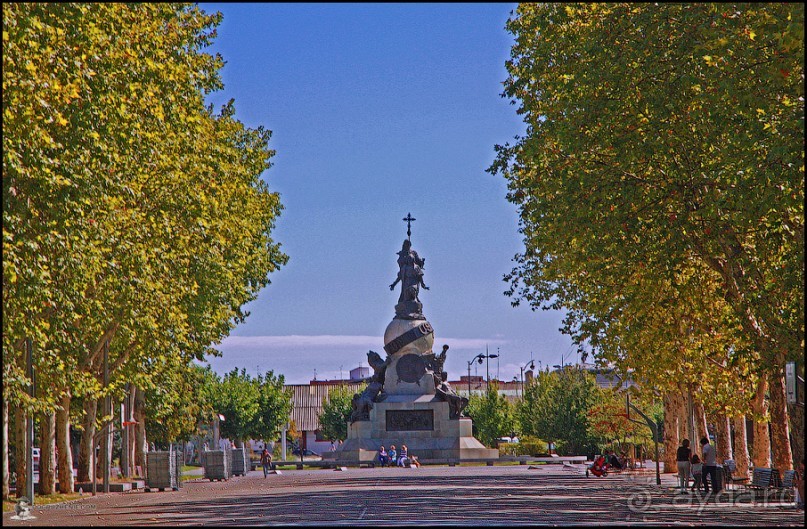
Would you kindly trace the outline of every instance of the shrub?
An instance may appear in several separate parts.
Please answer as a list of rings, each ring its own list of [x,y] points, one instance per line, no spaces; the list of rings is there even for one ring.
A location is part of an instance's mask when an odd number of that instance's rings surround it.
[[[539,454],[544,454],[548,453],[548,446],[546,442],[534,436],[524,436],[520,438],[520,443],[509,445],[515,448],[515,455],[528,455],[535,456]]]

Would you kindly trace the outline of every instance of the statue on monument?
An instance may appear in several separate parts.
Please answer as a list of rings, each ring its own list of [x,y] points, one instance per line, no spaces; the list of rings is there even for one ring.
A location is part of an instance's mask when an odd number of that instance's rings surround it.
[[[434,385],[433,394],[449,405],[449,415],[452,420],[460,418],[464,409],[468,404],[468,399],[457,394],[447,381],[447,374],[443,369],[449,346],[444,345],[440,354],[434,355],[430,346],[419,353],[410,352],[396,357],[398,352],[422,337],[432,335],[434,331],[428,321],[420,323],[414,322],[415,326],[386,343],[384,347],[388,357],[384,359],[374,351],[368,351],[368,362],[375,372],[368,380],[369,384],[363,391],[353,396],[350,423],[370,420],[370,413],[375,403],[384,401],[387,396],[384,385],[386,381],[386,369],[393,364],[397,377],[397,383],[413,383],[420,387],[422,378],[430,372]],[[402,287],[396,310],[395,320],[425,320],[422,314],[422,305],[418,298],[419,288],[428,289],[423,280],[425,262],[411,246],[411,241],[407,238],[403,243],[401,251],[397,252],[399,270],[397,278],[390,286],[391,291],[401,281]],[[411,235],[409,227],[414,218],[407,214],[408,231],[406,235]]]
[[[369,365],[374,369],[374,374],[370,377],[368,386],[360,393],[354,394],[352,401],[352,410],[349,421],[352,423],[356,421],[369,420],[369,415],[374,403],[383,400],[385,395],[381,394],[383,390],[384,375],[389,361],[383,360],[379,354],[371,350],[367,353]]]
[[[415,219],[409,214],[402,220],[407,223],[407,237],[397,255],[398,272],[395,281],[389,287],[392,292],[400,282],[401,290],[395,306],[395,314],[384,330],[383,343],[384,353],[367,352],[367,360],[373,371],[372,376],[366,378],[366,388],[352,396],[352,408],[349,419],[347,441],[334,453],[337,462],[373,461],[380,447],[406,438],[413,451],[426,460],[461,460],[498,459],[499,449],[485,447],[473,435],[473,420],[462,413],[468,404],[468,399],[460,395],[449,385],[447,373],[444,369],[449,345],[444,345],[439,353],[435,355],[435,330],[423,314],[423,306],[419,299],[420,288],[428,289],[424,281],[425,260],[411,246],[411,224]]]
[[[402,285],[401,293],[398,300],[399,303],[406,301],[418,301],[419,287],[429,290],[423,280],[425,262],[425,258],[420,258],[417,252],[411,248],[411,243],[408,239],[403,241],[402,250],[396,253],[399,255],[397,262],[399,267],[399,271],[395,280],[390,286],[390,290],[394,290],[395,285],[400,281]]]
[[[428,368],[432,371],[434,379],[436,395],[449,404],[449,417],[452,419],[458,419],[469,402],[468,398],[458,395],[447,381],[447,373],[442,369],[447,355],[448,345],[444,343],[441,354],[436,355],[432,353],[423,356]]]
[[[429,289],[425,284],[423,279],[425,263],[425,258],[420,258],[417,252],[411,248],[411,243],[408,239],[403,241],[402,250],[397,252],[398,256],[397,262],[399,269],[396,279],[390,286],[390,290],[394,290],[396,285],[401,281],[401,292],[398,299],[398,303],[395,307],[396,317],[404,319],[423,319],[422,310],[422,304],[418,297],[420,288]]]

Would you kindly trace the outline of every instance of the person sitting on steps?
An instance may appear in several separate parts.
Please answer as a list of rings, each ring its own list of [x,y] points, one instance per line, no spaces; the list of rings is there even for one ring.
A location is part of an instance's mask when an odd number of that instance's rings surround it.
[[[389,465],[389,456],[384,446],[382,445],[379,450],[378,455],[379,461],[381,465],[381,467],[385,467]]]
[[[400,454],[398,458],[397,466],[401,467],[405,467],[409,461],[408,456],[408,450],[406,445],[402,443]]]

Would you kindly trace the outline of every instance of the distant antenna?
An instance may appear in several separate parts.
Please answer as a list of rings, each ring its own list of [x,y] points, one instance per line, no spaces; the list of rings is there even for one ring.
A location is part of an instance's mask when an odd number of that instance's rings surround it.
[[[317,371],[318,370],[314,369],[314,376],[313,380],[317,381]]]

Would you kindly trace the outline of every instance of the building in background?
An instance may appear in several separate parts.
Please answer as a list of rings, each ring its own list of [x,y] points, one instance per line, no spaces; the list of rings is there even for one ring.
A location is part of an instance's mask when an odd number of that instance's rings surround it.
[[[369,367],[360,366],[349,371],[349,379],[323,380],[312,379],[308,384],[289,384],[284,387],[292,389],[292,408],[289,418],[289,424],[293,421],[297,431],[301,433],[301,449],[321,454],[330,450],[331,440],[322,436],[320,432],[319,416],[322,411],[322,404],[332,390],[342,385],[352,394],[362,392],[371,373]],[[610,368],[600,368],[592,364],[583,363],[558,366],[554,371],[565,369],[585,369],[595,376],[597,385],[602,388],[611,388],[619,385],[626,387],[636,385],[630,380],[623,380]],[[534,381],[534,373],[531,369],[524,372],[524,383],[516,377],[511,381],[490,380],[498,384],[498,393],[504,396],[511,402],[519,400],[523,394],[524,388]],[[487,392],[487,383],[484,377],[475,375],[467,376],[462,375],[459,380],[449,381],[450,385],[459,395],[466,396],[470,395],[481,396]],[[253,451],[260,452],[264,445],[263,440],[252,440],[249,444]],[[266,446],[271,449],[275,446],[275,442],[267,440]],[[289,445],[287,459],[294,459],[291,448]],[[203,436],[197,440],[200,447],[205,440],[211,441]]]

